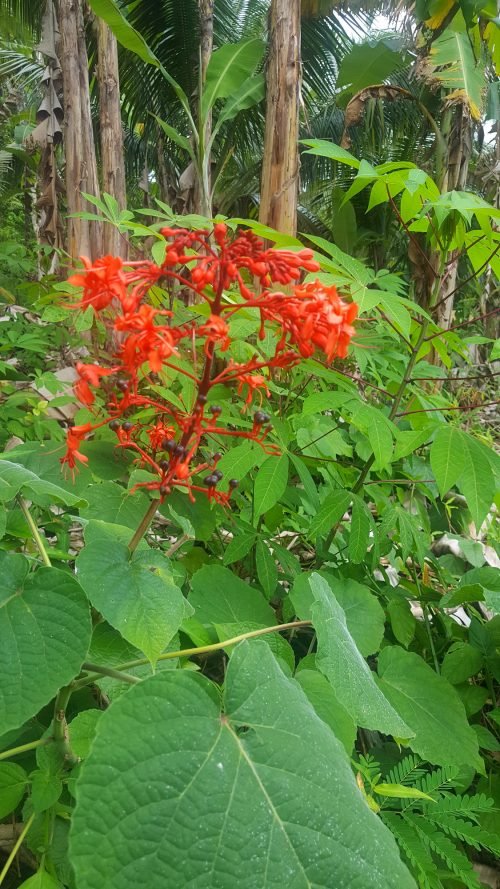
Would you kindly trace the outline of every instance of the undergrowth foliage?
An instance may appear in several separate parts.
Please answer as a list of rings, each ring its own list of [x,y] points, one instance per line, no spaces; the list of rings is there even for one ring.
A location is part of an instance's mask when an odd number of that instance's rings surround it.
[[[314,250],[249,222],[176,218],[165,204],[147,212],[159,221],[146,228],[129,210],[119,217],[105,200],[95,208],[131,238],[132,249],[143,250],[145,234],[154,240],[151,260],[105,257],[80,269],[40,307],[53,325],[86,327],[90,334],[75,357],[75,387],[59,403],[74,403],[64,442],[47,431],[1,454],[0,737],[0,815],[11,832],[0,885],[47,889],[121,889],[346,886],[380,889],[479,887],[474,861],[491,862],[499,852],[499,578],[487,560],[496,543],[493,506],[498,465],[488,434],[464,414],[448,378],[455,363],[467,372],[467,327],[442,332],[433,319],[440,281],[428,306],[416,305],[398,274],[372,269],[319,238],[310,238]],[[490,209],[463,195],[443,201],[420,171],[385,164],[369,181],[402,188],[405,231],[415,222],[441,245],[443,275],[448,255],[491,229]]]

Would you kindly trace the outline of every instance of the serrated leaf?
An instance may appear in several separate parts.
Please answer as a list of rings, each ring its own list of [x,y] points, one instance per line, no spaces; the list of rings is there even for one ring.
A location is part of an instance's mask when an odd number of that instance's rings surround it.
[[[39,568],[36,572],[27,576],[20,587],[16,584],[11,590],[11,596],[5,596],[5,585],[3,590],[4,598],[0,606],[0,723],[3,732],[19,727],[50,701],[61,687],[71,681],[79,672],[88,650],[91,632],[89,606],[83,591],[72,575],[54,568]]]
[[[356,645],[347,627],[345,615],[327,582],[319,574],[313,574],[310,580],[311,587],[315,600],[312,610],[313,624],[317,634],[318,648],[316,659],[317,666],[327,677],[332,684],[337,698],[359,726],[378,731],[400,738],[408,738],[414,734],[413,730],[400,716],[377,686],[373,674]]]
[[[444,496],[457,482],[464,469],[464,452],[462,436],[460,430],[450,425],[446,425],[438,428],[430,450],[430,461],[432,470],[437,483],[440,495]]]
[[[463,474],[458,478],[457,483],[459,489],[465,498],[474,523],[478,531],[485,518],[491,505],[495,491],[495,484],[491,465],[481,446],[471,435],[461,432],[464,453]]]
[[[478,751],[477,739],[468,723],[463,705],[454,688],[444,677],[435,673],[420,656],[397,647],[388,646],[380,652],[378,665],[379,685],[385,696],[412,727],[415,734],[408,742],[408,746],[423,759],[439,765],[453,765],[457,766],[472,765],[479,771],[483,772],[483,763]]]
[[[218,463],[218,469],[224,473],[224,478],[220,485],[221,489],[227,490],[228,485],[227,480],[233,478],[239,481],[245,478],[252,469],[263,462],[263,451],[252,442],[247,441],[227,451]]]
[[[325,536],[335,524],[340,521],[349,507],[352,500],[352,494],[344,489],[339,489],[332,492],[327,496],[318,512],[311,522],[309,529],[309,536],[313,539],[319,536]]]
[[[367,506],[361,498],[354,496],[353,502],[349,541],[349,556],[351,561],[355,564],[362,562],[368,549],[371,524],[369,511]]]
[[[254,494],[254,512],[256,516],[263,514],[273,507],[280,499],[285,492],[288,479],[289,461],[287,455],[284,454],[278,457],[271,456],[267,458],[258,471],[255,479]]]
[[[169,561],[161,552],[140,547],[131,557],[127,544],[131,536],[129,530],[102,522],[92,521],[85,530],[86,545],[77,559],[78,577],[92,604],[126,639],[142,651],[153,664],[178,630],[186,614],[186,601],[174,580]]]
[[[392,836],[369,811],[357,789],[349,762],[339,741],[317,715],[296,683],[286,678],[264,641],[239,645],[231,657],[226,679],[224,716],[214,688],[204,677],[183,671],[160,674],[132,688],[103,715],[94,746],[79,778],[77,803],[70,840],[70,853],[79,889],[134,889],[142,885],[157,889],[170,885],[180,889],[269,889],[273,887],[368,886],[372,889],[414,889],[414,882],[400,861]],[[210,801],[210,818],[205,806]]]
[[[246,532],[236,535],[229,543],[224,553],[223,560],[223,564],[226,566],[242,559],[250,552],[255,542],[256,536],[256,531]]]

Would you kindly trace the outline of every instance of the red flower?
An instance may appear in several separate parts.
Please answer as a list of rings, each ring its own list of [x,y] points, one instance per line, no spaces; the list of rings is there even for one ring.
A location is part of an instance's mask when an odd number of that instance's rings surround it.
[[[86,365],[77,361],[76,368],[80,378],[74,385],[74,391],[79,401],[86,405],[90,405],[94,403],[95,397],[89,386],[99,387],[101,378],[115,373],[116,368],[105,369],[93,364]]]
[[[214,345],[218,344],[221,351],[226,351],[230,346],[229,329],[227,324],[219,315],[210,315],[209,321],[199,327],[197,333],[202,336],[206,336],[205,351],[207,355],[207,347],[210,343]]]
[[[358,307],[343,301],[335,289],[318,281],[295,285],[283,293],[270,289],[271,285],[296,283],[304,272],[319,270],[311,250],[270,250],[250,230],[233,234],[224,223],[216,223],[212,231],[168,228],[161,231],[168,240],[163,265],[141,260],[125,264],[119,258],[105,257],[92,265],[84,259],[85,270],[69,279],[84,290],[79,307],[93,306],[97,314],[111,307],[115,312],[113,327],[120,335],[120,344],[107,369],[97,364],[77,363],[78,378],[74,392],[86,406],[95,403],[94,389],[103,388],[106,416],[93,425],[89,423],[67,430],[67,451],[62,461],[73,473],[78,463],[88,462],[79,449],[87,434],[102,425],[108,425],[118,439],[117,445],[135,454],[137,465],[151,470],[154,479],[135,486],[158,491],[162,500],[176,487],[184,487],[192,500],[198,491],[225,505],[238,481],[231,478],[228,493],[217,489],[223,474],[216,468],[221,455],[199,454],[225,437],[246,438],[259,444],[268,455],[278,453],[278,446],[266,440],[273,430],[267,414],[257,409],[252,423],[240,429],[221,420],[222,409],[209,397],[212,387],[234,385],[244,400],[243,413],[255,399],[261,404],[270,394],[267,374],[271,368],[286,369],[319,350],[330,360],[346,356]],[[277,336],[274,354],[255,355],[243,364],[231,360],[215,370],[215,350],[222,353],[230,348],[229,319],[238,311],[256,307],[261,317],[260,338],[265,340],[268,326]],[[185,289],[189,288],[209,304],[208,318],[201,313],[176,323],[173,313],[147,303],[150,287],[162,277]],[[183,375],[190,382],[170,393],[164,386]],[[255,294],[247,282],[257,277],[266,290]],[[205,355],[204,369],[196,367],[201,344]],[[151,375],[164,371],[160,386]],[[186,354],[179,354],[181,341],[186,340]],[[234,298],[234,284],[244,299]],[[102,382],[114,374],[114,382]],[[190,407],[193,384],[196,392]]]
[[[125,279],[122,271],[123,263],[120,257],[106,256],[97,260],[93,266],[87,257],[80,257],[85,267],[85,271],[73,275],[68,279],[70,283],[78,287],[83,287],[83,295],[81,300],[75,307],[85,309],[92,305],[97,312],[103,310],[115,299],[123,299],[126,295]]]
[[[80,452],[79,448],[81,444],[85,439],[88,433],[92,431],[95,427],[88,423],[80,426],[74,426],[69,429],[67,433],[67,450],[65,456],[61,459],[61,463],[67,465],[73,473],[76,466],[76,460],[84,464],[88,463],[88,457]]]

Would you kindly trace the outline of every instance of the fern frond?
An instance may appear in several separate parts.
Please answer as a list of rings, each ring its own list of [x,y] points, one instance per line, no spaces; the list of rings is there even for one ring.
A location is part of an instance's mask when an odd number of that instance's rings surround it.
[[[432,804],[424,804],[423,811],[428,818],[437,814],[449,814],[466,818],[470,820],[477,821],[477,816],[481,813],[486,812],[490,812],[494,804],[494,800],[481,793],[473,795],[462,795],[447,794],[441,797]]]
[[[471,862],[465,854],[461,852],[447,836],[422,817],[411,813],[403,813],[402,817],[405,821],[418,835],[428,848],[443,860],[451,871],[459,877],[468,889],[480,889],[480,884]]]
[[[418,779],[426,774],[426,770],[421,768],[422,760],[417,756],[413,754],[409,754],[403,758],[400,762],[393,766],[385,777],[386,783],[391,783],[405,785],[413,784]]]
[[[416,781],[417,788],[428,794],[438,791],[448,791],[452,789],[454,779],[459,775],[459,768],[456,766],[444,766],[427,773]]]
[[[500,841],[497,836],[484,830],[478,825],[449,814],[441,814],[433,815],[429,814],[424,817],[428,820],[435,824],[446,834],[467,844],[478,850],[483,848],[489,851],[495,855],[500,855]]]
[[[407,858],[418,880],[421,889],[443,889],[443,885],[436,875],[436,867],[428,848],[419,838],[413,828],[397,815],[383,812],[379,815],[386,825],[390,829],[404,854]]]

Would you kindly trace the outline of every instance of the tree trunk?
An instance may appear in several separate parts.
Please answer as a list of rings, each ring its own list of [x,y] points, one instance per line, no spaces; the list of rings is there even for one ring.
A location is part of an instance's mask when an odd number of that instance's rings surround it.
[[[211,158],[207,153],[207,146],[210,139],[212,128],[212,114],[209,113],[203,130],[200,134],[199,162],[200,176],[195,185],[194,197],[195,211],[210,218],[212,211],[211,190],[212,186],[211,175]],[[200,21],[200,59],[199,82],[199,101],[201,109],[201,99],[206,79],[206,73],[212,54],[213,46],[214,0],[198,0]]]
[[[469,163],[472,149],[472,125],[469,113],[464,105],[457,106],[448,139],[447,162],[441,186],[441,191],[462,190],[466,187]],[[443,277],[437,305],[436,320],[437,324],[444,329],[448,329],[451,325],[453,315],[455,290],[457,285],[457,276],[460,251],[456,250],[449,258],[446,273]]]
[[[98,198],[99,188],[96,157],[90,107],[88,64],[81,0],[58,0],[61,41],[61,65],[63,77],[64,103],[64,134],[67,213],[92,212],[96,209],[83,198],[82,191]],[[68,251],[72,258],[83,254],[93,260],[102,252],[101,225],[95,221],[68,218]]]
[[[301,8],[300,0],[272,0],[269,24],[269,55],[267,69],[267,93],[266,116],[260,211],[259,216],[260,222],[291,236],[296,233],[299,168],[298,142],[299,134],[299,108],[301,73],[300,66],[300,48]]]
[[[120,97],[117,41],[109,26],[99,17],[97,23],[99,103],[101,160],[102,174],[102,190],[115,198],[121,211],[126,208],[126,191]],[[106,224],[103,230],[103,253],[125,257],[127,250],[126,240],[114,226]]]

